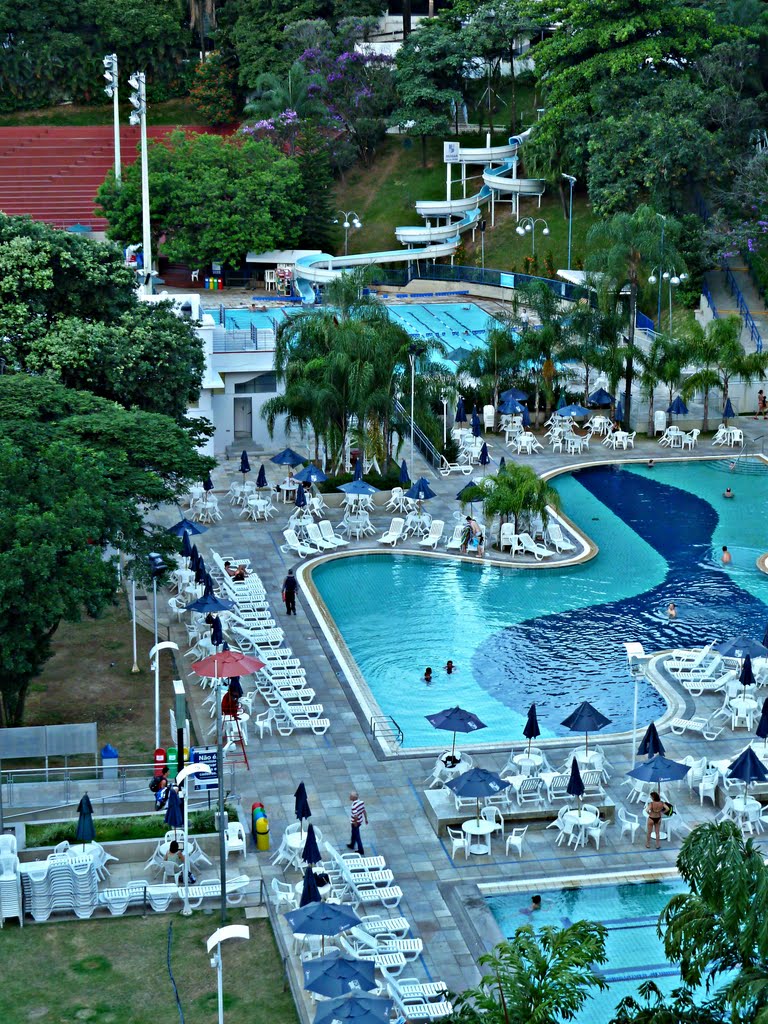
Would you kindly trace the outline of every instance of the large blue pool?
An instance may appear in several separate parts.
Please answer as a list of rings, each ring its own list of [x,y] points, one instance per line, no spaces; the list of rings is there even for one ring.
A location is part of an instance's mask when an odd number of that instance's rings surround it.
[[[725,463],[695,463],[592,468],[556,479],[565,510],[600,547],[597,557],[577,567],[536,571],[387,554],[332,560],[312,572],[317,588],[382,711],[396,720],[404,732],[406,748],[440,742],[424,716],[456,703],[477,713],[488,726],[481,738],[489,743],[519,740],[528,705],[536,700],[543,736],[562,735],[561,721],[581,700],[589,700],[613,721],[612,732],[632,727],[632,694],[623,641],[640,641],[648,651],[695,645],[744,632],[761,639],[768,619],[768,578],[754,567],[757,556],[768,549],[765,515],[768,498],[768,475],[729,474]],[[639,717],[642,723],[661,714],[667,705],[651,684],[641,681]],[[723,543],[733,552],[733,563],[725,569],[719,560]],[[678,604],[679,618],[671,622],[665,612],[671,599]],[[421,681],[426,665],[433,667],[435,679],[430,687]],[[450,658],[459,668],[450,678],[441,669]],[[734,486],[735,500],[721,498],[727,484]]]
[[[505,937],[512,938],[517,928],[530,924],[537,928],[547,925],[564,927],[578,920],[598,921],[607,928],[606,947],[608,962],[599,969],[608,983],[608,990],[592,994],[576,1019],[577,1024],[606,1024],[619,1001],[627,995],[637,996],[637,989],[644,980],[652,979],[664,993],[669,993],[681,984],[678,968],[665,959],[663,943],[656,931],[659,915],[671,896],[686,890],[681,881],[598,886],[542,892],[542,910],[529,913],[530,893],[491,897],[487,903]]]

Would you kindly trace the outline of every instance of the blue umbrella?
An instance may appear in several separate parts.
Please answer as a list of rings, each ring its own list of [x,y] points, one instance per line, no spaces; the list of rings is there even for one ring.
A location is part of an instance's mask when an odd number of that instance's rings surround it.
[[[311,810],[308,801],[305,784],[302,780],[294,794],[295,802],[295,816],[300,821],[303,832],[303,820],[311,818]]]
[[[363,480],[363,470],[362,457],[357,459],[356,459],[353,472],[353,480]]]
[[[164,819],[165,823],[176,830],[183,827],[183,807],[176,787],[171,786],[169,792]]]
[[[455,417],[455,423],[467,423],[467,418],[463,398],[459,396]]]
[[[408,471],[407,464],[405,460],[403,460],[400,467],[399,481],[402,486],[404,486],[410,483],[410,479]]]
[[[435,493],[431,488],[426,478],[421,477],[411,486],[409,490],[405,492],[405,496],[417,500],[428,500],[435,497]]]
[[[297,508],[305,508],[307,504],[306,497],[303,485],[300,484],[297,489],[294,501],[294,503]]]
[[[334,936],[361,924],[359,916],[347,905],[322,902],[310,904],[306,907],[287,912],[285,915],[294,933],[327,936]]]
[[[506,469],[506,460],[504,456],[503,455],[500,459],[499,464],[499,471],[500,473]]]
[[[591,415],[590,410],[578,404],[574,404],[566,405],[558,406],[557,415],[563,417],[567,416],[580,418],[582,417]]]
[[[280,465],[294,466],[299,465],[306,461],[304,456],[300,455],[290,448],[286,448],[275,456],[269,460],[275,464]]]
[[[561,394],[561,395],[558,401],[557,407],[557,411],[561,410],[566,406],[567,402],[565,394]]]
[[[207,571],[204,558],[200,555],[197,560],[195,571],[195,583],[198,584],[205,583],[207,575]]]
[[[190,556],[190,568],[196,572],[200,557],[197,547],[193,544]]]
[[[482,467],[485,472],[485,467],[491,462],[490,457],[488,452],[487,443],[484,442],[482,446],[481,451],[479,457],[479,462]]]
[[[510,388],[500,393],[499,397],[501,401],[513,400],[517,402],[523,402],[527,401],[529,397],[528,394],[516,388]]]
[[[211,476],[209,472],[203,484],[204,494],[204,500],[207,501],[207,495],[209,491],[213,490],[214,486]]]
[[[751,656],[747,654],[744,660],[740,674],[739,679],[745,689],[750,686],[755,686],[756,682],[752,666]]]
[[[581,798],[584,793],[585,787],[581,776],[577,759],[574,757],[572,761],[569,779],[566,790],[568,795],[577,797],[579,804],[579,812],[581,807]]]
[[[466,733],[473,732],[487,727],[476,715],[459,707],[459,705],[425,717],[433,727],[442,730],[453,732],[453,738],[451,755],[453,759],[455,751],[455,740],[457,732]]]
[[[256,485],[258,489],[265,489],[268,485],[265,469],[263,462],[260,466],[259,472],[257,478]]]
[[[502,401],[499,407],[499,411],[501,414],[510,415],[517,414],[521,415],[526,411],[526,407],[518,400],[510,398]]]
[[[657,755],[665,755],[665,749],[659,736],[654,722],[652,722],[648,727],[637,751],[637,755],[651,757]]]
[[[87,793],[85,793],[79,802],[77,810],[79,815],[75,836],[75,840],[84,844],[92,842],[95,838],[95,829],[93,821],[93,810],[91,802]]]
[[[308,827],[307,835],[302,854],[302,858],[305,863],[313,865],[320,863],[322,858],[318,845],[315,833],[314,826],[310,823]]]
[[[214,646],[217,647],[222,645],[224,641],[223,634],[223,629],[221,619],[217,616],[215,616],[211,625],[211,641]]]
[[[394,1004],[391,999],[355,993],[351,993],[341,997],[324,1001],[318,1005],[313,1024],[389,1024],[390,1015]]]
[[[182,518],[179,522],[168,528],[167,532],[182,538],[186,532],[190,537],[206,533],[208,528],[186,518]]]
[[[299,907],[304,907],[313,902],[320,902],[322,898],[320,894],[313,868],[310,865],[305,870],[302,890]]]
[[[588,702],[584,702],[560,724],[572,731],[585,733],[585,750],[588,754],[588,734],[599,730],[610,724],[610,720],[604,716]]]
[[[723,412],[723,419],[735,418],[736,414],[733,408],[730,398],[728,398],[725,404]]]
[[[764,782],[768,776],[768,769],[758,757],[752,747],[748,746],[727,769],[728,779],[745,781],[745,797],[748,791],[749,785],[753,782]]]
[[[471,480],[456,494],[456,499],[462,501],[466,501],[466,496],[470,491],[481,487],[482,486],[475,481]]]
[[[375,964],[373,960],[363,961],[343,956],[341,950],[330,951],[325,957],[302,962],[306,990],[331,998],[337,997],[351,991],[367,991],[376,988],[375,971]]]
[[[245,480],[245,474],[249,473],[251,469],[248,457],[247,451],[243,450],[241,454],[240,461],[240,471],[243,475]]]
[[[294,475],[293,479],[300,482],[314,484],[326,481],[328,478],[324,471],[313,465],[309,464]]]
[[[590,404],[598,407],[609,406],[613,403],[614,397],[601,387],[589,396],[589,402]]]
[[[768,697],[764,701],[761,713],[761,716],[756,729],[756,735],[760,738],[765,740],[768,745]]]
[[[457,796],[468,798],[476,797],[476,814],[478,821],[480,816],[479,801],[480,797],[486,797],[498,794],[509,786],[508,782],[495,773],[484,769],[474,767],[445,783]]]
[[[752,658],[760,658],[768,656],[768,649],[763,644],[744,635],[739,635],[732,639],[714,644],[714,650],[718,651],[723,657],[731,657],[743,659],[748,655]]]
[[[481,422],[475,406],[473,410],[471,422],[471,429],[473,436],[478,437],[481,435],[482,429]]]
[[[206,594],[185,606],[187,610],[207,614],[209,613],[214,614],[223,611],[228,611],[235,607],[235,602],[217,597],[213,594]]]
[[[531,741],[541,735],[537,717],[536,707],[535,702],[528,708],[526,724],[523,731],[523,735],[528,741],[528,754],[530,754]]]
[[[378,489],[369,484],[363,480],[354,480],[340,486],[338,490],[348,494],[364,495],[369,496],[378,493]]]
[[[623,422],[624,418],[623,404],[620,398],[616,408],[615,414],[617,422]]]
[[[646,761],[639,764],[633,769],[625,773],[630,777],[657,786],[664,782],[675,781],[683,779],[690,769],[689,766],[666,758],[659,754]]]
[[[667,414],[678,415],[688,415],[688,409],[682,398],[678,394],[669,406],[667,410]]]
[[[189,560],[192,554],[192,545],[190,540],[190,536],[186,531],[182,535],[182,555]]]

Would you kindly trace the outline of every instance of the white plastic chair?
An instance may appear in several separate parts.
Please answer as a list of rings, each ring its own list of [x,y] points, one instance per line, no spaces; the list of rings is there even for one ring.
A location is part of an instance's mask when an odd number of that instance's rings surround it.
[[[522,848],[524,839],[528,829],[528,826],[523,827],[513,828],[509,836],[507,836],[505,848],[507,854],[509,854],[511,848],[515,849],[519,853],[519,857],[522,858]]]
[[[404,519],[396,517],[391,520],[390,525],[383,535],[378,538],[379,543],[389,544],[394,548],[398,541],[402,539],[405,523]]]
[[[228,859],[229,853],[241,852],[245,859],[247,851],[245,831],[241,823],[239,822],[228,822],[227,829],[224,835],[226,856]]]
[[[505,821],[504,816],[498,806],[492,805],[482,807],[481,814],[481,818],[496,825],[502,836],[504,835],[505,827]]]
[[[332,524],[327,520],[321,520],[318,525],[322,538],[336,547],[341,547],[348,546],[348,541],[337,536],[333,531]]]
[[[463,850],[466,860],[468,857],[468,842],[467,837],[462,830],[447,827],[447,832],[452,844],[451,857],[454,858],[458,850]]]
[[[629,812],[623,807],[619,807],[617,816],[618,818],[618,823],[621,827],[621,833],[620,838],[623,838],[628,830],[631,834],[631,842],[634,844],[635,836],[640,826],[639,816],[633,813]]]

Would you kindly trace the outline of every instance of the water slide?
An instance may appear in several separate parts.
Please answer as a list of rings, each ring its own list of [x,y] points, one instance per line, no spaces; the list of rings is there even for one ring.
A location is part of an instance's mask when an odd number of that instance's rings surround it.
[[[482,205],[491,202],[491,224],[495,224],[495,205],[498,195],[510,196],[517,214],[521,195],[538,196],[539,204],[546,185],[542,179],[517,178],[518,151],[531,135],[529,129],[520,135],[510,137],[506,146],[490,146],[490,136],[485,147],[463,147],[458,143],[446,143],[445,150],[447,176],[445,200],[416,201],[416,212],[427,221],[423,226],[404,226],[395,228],[396,238],[408,249],[339,256],[324,254],[301,257],[295,265],[295,285],[304,304],[315,304],[314,285],[326,283],[349,267],[408,262],[454,255],[463,233],[476,228],[480,220]],[[482,188],[473,195],[467,196],[467,165],[484,165]],[[451,198],[453,164],[460,164],[463,198]]]

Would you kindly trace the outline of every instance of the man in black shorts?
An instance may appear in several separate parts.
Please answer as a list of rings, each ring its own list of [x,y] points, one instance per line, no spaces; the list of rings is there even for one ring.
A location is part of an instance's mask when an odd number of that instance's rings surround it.
[[[293,570],[289,570],[282,587],[282,595],[286,608],[286,615],[296,615],[296,594],[298,586]]]

